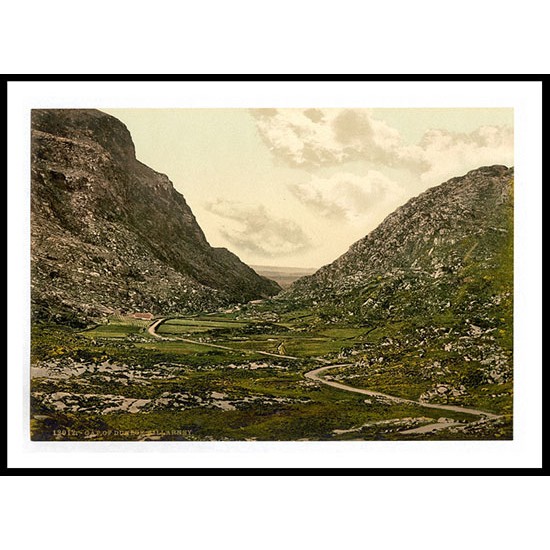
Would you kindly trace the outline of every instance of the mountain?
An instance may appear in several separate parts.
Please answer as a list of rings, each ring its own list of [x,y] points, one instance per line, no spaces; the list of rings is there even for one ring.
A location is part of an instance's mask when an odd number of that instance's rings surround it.
[[[61,321],[107,313],[111,311],[166,313],[204,311],[233,303],[271,296],[281,289],[276,283],[259,275],[228,250],[210,246],[183,196],[175,190],[168,177],[153,170],[136,159],[134,146],[129,131],[119,120],[98,110],[50,109],[32,111],[31,248],[32,297],[33,316],[38,319],[55,319]]]
[[[341,355],[354,357],[354,367],[342,374],[343,380],[349,375],[355,384],[414,398],[446,403],[459,402],[467,395],[471,402],[500,412],[511,410],[512,380],[513,318],[513,169],[502,166],[490,166],[477,169],[432,188],[408,202],[386,218],[376,229],[350,247],[344,255],[310,276],[303,277],[272,300],[280,307],[292,311],[311,311],[308,323],[352,325],[365,328],[362,341]]]
[[[348,251],[332,263],[320,269],[312,275],[301,278],[279,296],[281,301],[330,307],[334,306],[336,316],[351,316],[357,314],[363,321],[418,314],[419,312],[434,313],[460,309],[471,310],[486,305],[481,300],[497,280],[505,286],[511,283],[511,279],[504,281],[500,278],[511,274],[502,261],[502,255],[511,252],[512,220],[512,191],[513,169],[502,166],[493,166],[476,169],[461,177],[454,178],[412,199],[389,216],[372,232],[352,245]]]
[[[259,274],[277,282],[283,289],[290,287],[293,282],[306,275],[310,275],[317,270],[312,268],[294,267],[266,266],[258,265],[251,265],[252,268]]]

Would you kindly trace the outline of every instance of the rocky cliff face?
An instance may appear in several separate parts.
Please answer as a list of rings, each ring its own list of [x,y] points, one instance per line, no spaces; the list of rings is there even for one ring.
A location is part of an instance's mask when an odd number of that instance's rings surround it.
[[[211,247],[182,195],[176,191],[168,178],[137,161],[131,135],[120,121],[99,110],[33,110],[32,117],[31,258],[33,316],[62,320],[69,316],[91,316],[117,309],[125,311],[147,311],[158,313],[203,311],[224,305],[272,295],[280,290],[277,284],[258,275],[228,250]]]
[[[357,316],[361,319],[374,319],[438,313],[456,310],[475,311],[482,316],[488,300],[493,299],[500,289],[504,292],[511,292],[512,187],[513,171],[501,165],[477,169],[429,190],[400,207],[369,235],[352,245],[348,252],[329,265],[322,268],[313,275],[298,280],[291,288],[280,295],[281,300],[309,304],[325,305],[334,311],[335,316]]]

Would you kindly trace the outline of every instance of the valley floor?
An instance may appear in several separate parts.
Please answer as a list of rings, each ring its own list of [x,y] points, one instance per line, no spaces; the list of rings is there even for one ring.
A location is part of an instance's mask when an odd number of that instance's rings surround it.
[[[357,326],[311,324],[309,311],[277,314],[257,308],[253,310],[142,321],[125,317],[112,318],[83,332],[58,326],[36,325],[32,334],[31,397],[31,435],[34,440],[171,440],[204,441],[232,440],[247,441],[261,440],[312,441],[321,440],[510,439],[512,435],[512,383],[480,384],[473,388],[458,384],[456,375],[441,374],[447,383],[422,370],[399,372],[388,385],[385,374],[401,367],[396,362],[372,369],[365,357],[381,344],[375,330]]]

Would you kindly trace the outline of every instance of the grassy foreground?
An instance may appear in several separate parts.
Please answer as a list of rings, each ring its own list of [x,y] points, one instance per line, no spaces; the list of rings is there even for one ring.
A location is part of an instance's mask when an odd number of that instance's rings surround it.
[[[381,397],[369,397],[330,387],[305,377],[305,373],[327,362],[349,365],[333,371],[326,378],[335,378],[355,387],[363,387],[415,400],[438,385],[423,375],[423,370],[403,367],[403,353],[398,355],[394,365],[386,363],[383,370],[368,369],[365,354],[380,344],[380,335],[375,331],[356,326],[312,324],[307,312],[267,317],[259,312],[190,316],[165,320],[157,330],[162,340],[147,333],[148,322],[119,317],[110,319],[108,323],[83,331],[51,325],[36,325],[32,334],[31,400],[31,436],[35,440],[337,440],[450,439],[511,439],[511,384],[471,387],[447,398],[448,403],[477,407],[503,416],[495,420],[458,412],[437,410],[413,404],[395,403]],[[402,433],[437,423],[436,431]],[[458,388],[466,375],[458,368],[455,373]],[[442,395],[436,391],[433,402],[441,402]]]

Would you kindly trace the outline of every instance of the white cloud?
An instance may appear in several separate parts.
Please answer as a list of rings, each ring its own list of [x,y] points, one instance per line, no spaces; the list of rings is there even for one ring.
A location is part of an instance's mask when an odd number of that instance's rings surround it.
[[[284,256],[311,248],[309,238],[300,226],[292,220],[274,216],[262,205],[245,204],[240,202],[218,199],[207,204],[205,209],[226,220],[219,231],[221,236],[237,250],[252,253],[265,258]]]
[[[307,183],[293,184],[288,186],[290,190],[298,200],[313,210],[317,215],[342,222],[346,221],[357,224],[364,225],[367,218],[373,215],[377,217],[380,212],[385,212],[389,208],[398,206],[406,197],[402,188],[379,171],[369,170],[365,176],[360,176],[350,173],[338,173],[326,178],[314,176]]]
[[[312,167],[342,163],[355,160],[366,160],[387,166],[401,166],[410,167],[417,170],[421,168],[423,160],[414,147],[406,146],[399,132],[383,121],[375,119],[367,109],[257,109],[252,111],[260,134],[272,152],[293,166]]]
[[[513,129],[506,126],[483,126],[470,133],[460,133],[437,129],[428,130],[417,145],[409,145],[404,141],[398,130],[377,119],[366,109],[258,109],[253,111],[259,133],[272,152],[292,166],[307,168],[335,165],[357,160],[368,161],[371,167],[405,169],[430,184],[439,183],[445,179],[459,174],[461,170],[468,170],[484,165],[498,164],[513,165]]]
[[[429,168],[421,173],[421,180],[430,184],[440,183],[452,177],[460,175],[465,171],[485,165],[502,164],[509,166],[514,164],[514,137],[513,128],[502,126],[483,126],[470,133],[456,133],[438,129],[427,130],[419,143],[424,158]]]
[[[260,134],[272,152],[293,165],[321,165],[327,163],[338,163],[345,159],[340,145],[336,142],[331,128],[330,121],[334,116],[334,112],[315,109],[302,110],[296,109],[257,109],[252,111]]]

